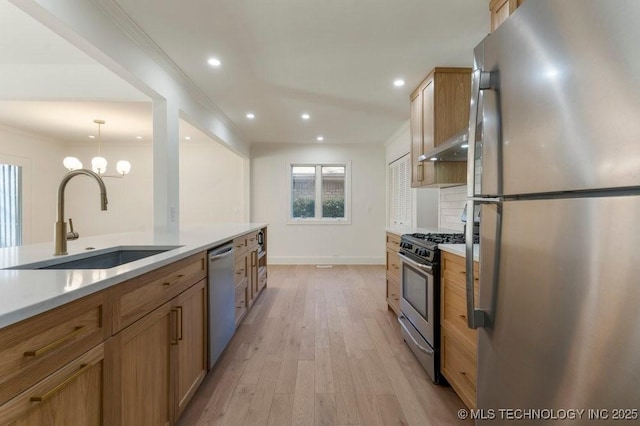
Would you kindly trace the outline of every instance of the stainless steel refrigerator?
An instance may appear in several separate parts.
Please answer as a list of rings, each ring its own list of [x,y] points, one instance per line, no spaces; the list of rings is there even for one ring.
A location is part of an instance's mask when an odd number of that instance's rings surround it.
[[[494,419],[477,424],[511,424],[498,409],[600,409],[599,413],[585,411],[575,425],[608,413],[602,424],[611,424],[615,412],[637,418],[640,407],[640,0],[527,0],[508,20],[476,48],[471,104],[467,215],[471,215],[475,206],[481,205],[479,298],[473,302],[472,235],[467,235],[467,294],[469,326],[479,329],[477,386],[477,407],[493,411]],[[622,413],[616,409],[637,410]]]

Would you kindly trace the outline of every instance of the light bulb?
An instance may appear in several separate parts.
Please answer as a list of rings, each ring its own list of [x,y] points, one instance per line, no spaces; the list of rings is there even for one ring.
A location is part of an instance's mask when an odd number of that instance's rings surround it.
[[[75,170],[83,168],[82,167],[82,163],[75,157],[65,157],[63,161],[63,163],[64,167],[71,171]]]
[[[92,166],[92,170],[96,173],[100,175],[105,173],[106,172],[107,164],[107,160],[103,157],[94,157],[91,162]]]
[[[131,169],[131,163],[125,160],[121,160],[117,162],[116,167],[117,172],[122,175],[125,175],[129,173]]]

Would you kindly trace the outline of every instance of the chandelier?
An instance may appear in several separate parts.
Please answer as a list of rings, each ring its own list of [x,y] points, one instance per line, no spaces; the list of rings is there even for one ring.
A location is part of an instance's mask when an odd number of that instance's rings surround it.
[[[101,156],[101,126],[106,123],[104,120],[96,119],[94,121],[98,126],[98,156],[92,158],[91,162],[92,170],[102,177],[122,177],[131,171],[131,163],[125,160],[121,160],[116,163],[116,170],[119,175],[105,175],[107,168],[107,159]],[[82,162],[76,157],[64,157],[63,164],[70,171],[83,168]]]

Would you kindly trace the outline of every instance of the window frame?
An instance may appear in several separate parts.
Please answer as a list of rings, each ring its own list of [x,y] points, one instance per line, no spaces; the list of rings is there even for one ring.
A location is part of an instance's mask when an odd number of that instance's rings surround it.
[[[296,225],[305,224],[334,225],[351,225],[351,161],[335,162],[324,162],[318,163],[314,162],[294,161],[289,161],[287,164],[286,177],[287,175],[287,224],[292,224]],[[315,167],[316,171],[315,188],[315,217],[311,218],[294,218],[292,206],[293,198],[293,188],[292,167]],[[344,218],[322,218],[322,167],[345,167],[344,199]]]

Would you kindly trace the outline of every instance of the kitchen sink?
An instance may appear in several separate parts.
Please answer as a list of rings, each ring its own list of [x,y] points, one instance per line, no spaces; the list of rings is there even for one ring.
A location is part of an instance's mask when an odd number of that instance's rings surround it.
[[[5,269],[24,270],[34,270],[57,269],[63,270],[86,269],[108,269],[178,248],[182,246],[118,246],[61,258],[52,259],[45,261],[15,266]]]

